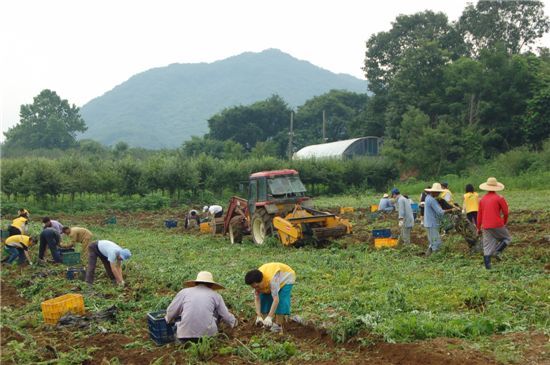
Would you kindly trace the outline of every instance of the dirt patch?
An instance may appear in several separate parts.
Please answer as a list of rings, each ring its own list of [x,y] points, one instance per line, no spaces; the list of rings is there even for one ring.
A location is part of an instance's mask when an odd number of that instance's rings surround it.
[[[441,338],[428,341],[413,343],[397,344],[381,343],[376,345],[369,349],[368,353],[373,361],[366,361],[361,363],[368,364],[419,365],[438,365],[442,364],[453,365],[485,365],[498,364],[490,356],[474,350],[468,350],[461,348],[460,341],[455,339],[449,339]]]
[[[0,301],[0,306],[21,306],[26,304],[25,299],[20,296],[15,288],[2,280],[0,283],[1,290]]]
[[[16,341],[20,342],[24,340],[24,337],[10,328],[3,325],[0,329],[0,343],[3,348],[7,343],[8,343],[12,341]]]

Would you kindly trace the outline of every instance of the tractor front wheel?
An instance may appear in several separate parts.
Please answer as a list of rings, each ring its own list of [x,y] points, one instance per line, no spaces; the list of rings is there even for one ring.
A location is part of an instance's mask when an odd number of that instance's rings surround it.
[[[233,218],[230,222],[229,229],[229,235],[231,244],[240,243],[242,243],[243,235],[242,222],[243,218],[242,216],[238,216]]]
[[[251,224],[252,228],[252,238],[255,243],[260,245],[265,243],[266,238],[272,234],[272,218],[265,209],[256,209],[253,215]]]

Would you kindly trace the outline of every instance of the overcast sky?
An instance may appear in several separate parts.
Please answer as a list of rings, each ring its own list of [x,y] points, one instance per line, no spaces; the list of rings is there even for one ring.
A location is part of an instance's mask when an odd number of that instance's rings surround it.
[[[336,73],[346,73],[364,79],[362,68],[366,41],[372,34],[389,29],[398,14],[410,14],[428,9],[445,12],[452,21],[458,18],[468,2],[459,0],[396,0],[376,1],[352,0],[283,0],[273,1],[251,0],[164,0],[148,1],[132,0],[5,0],[0,4],[0,38],[1,42],[0,65],[0,118],[2,133],[19,121],[19,109],[22,104],[29,104],[44,88],[52,89],[69,102],[81,106],[125,81],[133,75],[151,68],[177,63],[211,62],[248,51],[258,52],[268,48],[277,48],[296,57]],[[545,14],[550,14],[549,0],[545,0]],[[543,43],[550,43],[547,36]]]

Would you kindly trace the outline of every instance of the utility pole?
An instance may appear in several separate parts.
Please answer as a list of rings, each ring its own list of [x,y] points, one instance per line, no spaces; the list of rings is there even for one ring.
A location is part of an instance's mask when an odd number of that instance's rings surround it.
[[[327,140],[326,135],[326,117],[325,110],[323,110],[322,117],[323,115],[322,132],[322,143],[326,143]]]
[[[292,160],[293,150],[293,110],[290,115],[290,128],[289,135],[288,154],[288,159],[291,160]]]

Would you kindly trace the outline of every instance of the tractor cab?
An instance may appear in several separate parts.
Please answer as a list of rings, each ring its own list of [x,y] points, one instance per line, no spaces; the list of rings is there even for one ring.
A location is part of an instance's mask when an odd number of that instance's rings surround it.
[[[289,168],[284,170],[279,170],[259,172],[250,175],[248,191],[248,206],[250,210],[250,214],[253,214],[256,207],[264,207],[269,211],[277,211],[276,205],[292,205],[309,199],[306,195],[306,189],[301,181],[297,171]],[[267,208],[270,204],[273,207]]]

